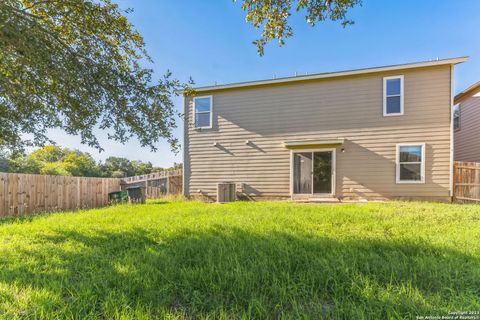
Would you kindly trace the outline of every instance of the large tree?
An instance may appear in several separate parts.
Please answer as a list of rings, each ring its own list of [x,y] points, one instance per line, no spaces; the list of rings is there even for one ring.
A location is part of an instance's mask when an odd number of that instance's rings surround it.
[[[49,128],[60,128],[71,134],[80,136],[83,143],[102,149],[94,133],[95,128],[107,130],[111,139],[123,142],[135,136],[142,146],[147,146],[155,151],[155,143],[162,138],[167,140],[176,151],[179,143],[172,133],[175,123],[176,112],[171,98],[181,90],[189,90],[188,86],[171,77],[169,72],[155,84],[152,70],[143,66],[152,61],[146,51],[142,37],[129,22],[120,8],[109,0],[0,0],[0,148],[16,150],[28,145],[43,145],[52,141],[46,136]],[[262,56],[265,44],[276,38],[281,45],[293,32],[287,20],[293,11],[305,12],[307,22],[312,25],[324,20],[341,21],[344,26],[353,23],[345,17],[348,10],[361,2],[361,0],[241,0],[243,9],[247,12],[246,20],[262,30],[262,37],[255,42]]]
[[[314,26],[319,22],[328,21],[340,21],[344,27],[353,23],[352,20],[347,19],[347,13],[349,9],[361,4],[361,0],[241,0],[242,4],[242,9],[247,12],[246,21],[251,23],[255,28],[262,29],[261,37],[254,42],[260,55],[264,55],[264,48],[266,44],[275,39],[278,40],[280,46],[284,44],[285,40],[293,35],[293,30],[288,21],[289,17],[295,13],[303,12],[305,16],[305,20],[309,25]]]
[[[187,86],[172,78],[169,72],[158,82],[154,82],[152,70],[144,67],[151,61],[146,51],[142,37],[129,22],[120,8],[109,0],[0,0],[0,148],[17,149],[29,144],[42,145],[48,142],[47,129],[60,128],[71,134],[80,136],[83,143],[102,149],[94,133],[95,128],[107,130],[110,138],[122,142],[135,136],[142,146],[148,146],[155,151],[155,143],[163,138],[169,141],[173,149],[178,148],[178,142],[172,133],[175,123],[175,112],[172,96]]]
[[[8,172],[56,175],[71,176],[99,176],[100,174],[98,165],[90,154],[76,150],[68,149],[53,145],[47,145],[45,147],[35,150],[29,154],[17,154],[10,156]]]
[[[163,168],[155,167],[149,162],[143,162],[139,160],[131,160],[119,157],[109,157],[103,162],[96,162],[92,156],[88,153],[73,149],[64,148],[54,145],[48,145],[35,150],[28,154],[20,152],[9,155],[0,152],[0,172],[40,174],[71,176],[84,176],[91,177],[95,176],[108,177],[115,177],[119,178],[127,176],[141,175],[165,170]]]
[[[142,175],[157,172],[165,170],[159,167],[155,167],[149,162],[145,162],[138,160],[130,160],[122,157],[118,157],[110,156],[100,166],[100,171],[103,176],[110,177],[122,177]]]

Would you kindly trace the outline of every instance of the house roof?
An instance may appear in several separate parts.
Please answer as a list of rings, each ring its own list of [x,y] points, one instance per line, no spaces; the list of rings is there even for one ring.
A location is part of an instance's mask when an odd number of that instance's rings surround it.
[[[380,72],[396,70],[426,67],[450,64],[451,65],[462,63],[468,60],[468,57],[456,57],[458,58],[453,58],[419,62],[376,67],[333,72],[320,73],[308,75],[289,77],[243,82],[220,85],[208,86],[193,88],[197,92],[201,92],[223,90],[228,89],[275,84],[302,81],[318,79],[339,77],[346,76],[363,74]]]
[[[456,95],[454,99],[454,103],[457,104],[468,98],[473,95],[479,92],[480,92],[480,81],[472,85],[460,93]]]

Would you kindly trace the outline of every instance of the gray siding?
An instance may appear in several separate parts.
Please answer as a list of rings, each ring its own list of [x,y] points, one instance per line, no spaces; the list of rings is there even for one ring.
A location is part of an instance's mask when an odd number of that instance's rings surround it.
[[[197,196],[199,190],[214,200],[216,193],[216,183],[223,181],[233,181],[245,184],[245,192],[252,197],[290,197],[290,168],[291,152],[282,145],[285,140],[335,138],[345,138],[344,153],[337,147],[336,174],[336,197],[377,199],[404,197],[409,198],[447,199],[449,195],[450,163],[450,111],[451,98],[450,65],[431,67],[300,82],[216,91],[199,95],[213,95],[213,129],[199,131],[193,128],[192,98],[185,97],[185,195]],[[426,144],[426,184],[395,184],[396,143],[421,142]],[[404,74],[405,108],[403,116],[383,117],[383,77]],[[252,141],[248,146],[246,140]]]
[[[454,142],[454,157],[456,161],[465,161],[480,162],[480,93],[476,96],[474,95],[462,101],[460,105],[460,129],[455,131]]]

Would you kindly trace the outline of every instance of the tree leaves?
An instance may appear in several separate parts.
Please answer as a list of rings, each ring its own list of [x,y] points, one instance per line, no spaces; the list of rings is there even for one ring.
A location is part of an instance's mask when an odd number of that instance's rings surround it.
[[[343,27],[354,23],[347,19],[346,15],[349,9],[361,4],[361,0],[261,0],[242,0],[242,10],[247,11],[246,21],[251,23],[255,28],[262,29],[261,37],[253,42],[257,47],[259,55],[263,56],[265,45],[276,38],[280,46],[284,44],[286,38],[293,36],[293,28],[288,24],[288,19],[292,14],[292,9],[297,12],[304,11],[306,22],[314,27],[316,23],[328,20],[335,21],[341,21]]]
[[[21,153],[11,154],[10,155],[0,152],[0,172],[40,174],[71,176],[104,177],[121,177],[148,174],[154,172],[163,171],[164,169],[159,167],[155,167],[149,162],[145,162],[138,160],[130,160],[125,158],[109,156],[105,161],[95,162],[94,158],[88,153],[72,149],[64,148],[54,145],[48,145],[41,148],[37,149],[28,154]]]
[[[166,139],[174,150],[178,150],[178,141],[172,134],[177,114],[171,98],[181,91],[188,89],[188,85],[172,78],[170,71],[155,84],[153,80],[153,71],[142,66],[152,61],[146,51],[143,39],[128,21],[118,6],[109,0],[90,1],[86,0],[3,0],[0,4],[0,123],[0,147],[16,149],[29,145],[43,145],[51,142],[46,135],[49,128],[61,128],[69,134],[81,136],[81,142],[102,150],[94,132],[95,128],[107,130],[110,138],[123,143],[132,138],[137,138],[141,145],[155,150],[155,143],[161,139]],[[26,135],[32,136],[32,140],[25,140]]]

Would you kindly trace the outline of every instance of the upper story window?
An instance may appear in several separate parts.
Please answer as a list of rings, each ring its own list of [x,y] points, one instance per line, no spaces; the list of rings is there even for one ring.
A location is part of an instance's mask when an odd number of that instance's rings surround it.
[[[194,122],[195,128],[212,128],[212,96],[205,96],[201,97],[194,97]]]
[[[459,130],[460,128],[460,105],[455,105],[453,109],[453,124],[454,130]]]
[[[397,147],[396,182],[399,183],[425,183],[425,143],[420,143],[418,144],[398,144]]]
[[[404,81],[403,74],[399,76],[383,77],[383,116],[390,116],[403,115],[404,111]]]

